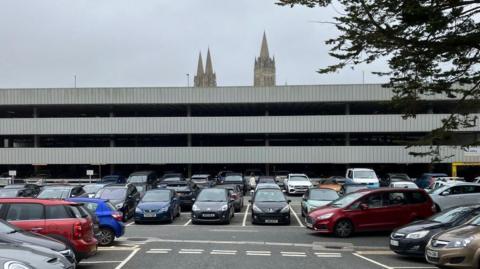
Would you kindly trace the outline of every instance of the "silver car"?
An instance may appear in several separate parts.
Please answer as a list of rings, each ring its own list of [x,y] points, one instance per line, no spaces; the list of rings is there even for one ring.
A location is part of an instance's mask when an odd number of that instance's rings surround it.
[[[74,269],[75,265],[68,261],[65,257],[58,253],[49,249],[39,246],[20,244],[15,244],[0,242],[0,268],[12,268],[33,269],[37,268],[48,269]]]
[[[474,183],[470,183],[459,182],[455,183],[451,183],[433,190],[429,193],[438,211],[444,210],[452,207],[459,206],[463,205],[476,204],[480,203],[480,184]]]

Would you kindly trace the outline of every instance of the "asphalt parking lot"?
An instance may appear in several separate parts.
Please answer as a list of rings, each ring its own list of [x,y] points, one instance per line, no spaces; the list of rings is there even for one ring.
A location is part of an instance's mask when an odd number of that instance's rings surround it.
[[[304,268],[354,268],[418,269],[435,268],[421,259],[402,258],[388,250],[388,233],[359,234],[345,239],[317,234],[305,228],[303,219],[300,215],[300,197],[291,197],[292,221],[290,225],[251,225],[247,202],[241,213],[236,213],[231,225],[191,225],[190,212],[184,212],[171,224],[135,224],[131,221],[128,222],[125,236],[117,241],[113,246],[100,248],[97,255],[81,262],[79,269],[110,268],[114,269],[129,268],[222,268],[293,268],[300,265]],[[249,197],[245,197],[246,203]]]

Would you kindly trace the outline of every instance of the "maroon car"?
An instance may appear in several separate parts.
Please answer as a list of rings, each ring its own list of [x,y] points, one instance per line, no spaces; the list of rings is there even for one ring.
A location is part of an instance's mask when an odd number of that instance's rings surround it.
[[[349,237],[353,232],[370,231],[383,231],[392,230],[397,227],[404,225],[416,220],[426,219],[435,213],[435,208],[433,203],[428,194],[424,191],[420,189],[367,189],[351,193],[337,200],[326,206],[317,209],[313,211],[307,216],[306,221],[307,227],[321,233],[332,233],[340,237]]]

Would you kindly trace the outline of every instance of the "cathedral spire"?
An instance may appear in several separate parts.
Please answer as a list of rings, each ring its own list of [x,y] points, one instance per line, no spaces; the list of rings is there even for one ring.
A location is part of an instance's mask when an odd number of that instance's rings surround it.
[[[255,59],[254,68],[254,86],[259,87],[267,87],[276,85],[276,79],[275,58],[270,58],[267,40],[266,35],[264,31],[260,52],[260,56]]]
[[[264,59],[268,59],[269,57],[269,53],[267,40],[265,31],[264,30],[263,37],[261,46],[260,57],[260,58]]]
[[[214,74],[213,70],[212,59],[211,61],[211,56],[209,48],[208,49],[207,54],[206,67],[205,74],[209,75],[210,74]]]
[[[203,66],[203,62],[201,52],[199,54],[197,69],[197,76],[202,76],[204,73]]]

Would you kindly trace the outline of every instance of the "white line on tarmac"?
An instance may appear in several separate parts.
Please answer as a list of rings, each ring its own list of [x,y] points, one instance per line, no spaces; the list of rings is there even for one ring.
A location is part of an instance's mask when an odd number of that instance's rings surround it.
[[[386,269],[394,269],[394,267],[390,267],[384,264],[380,263],[376,261],[363,256],[357,253],[353,253],[353,255],[358,257],[362,259],[377,265],[382,267]]]
[[[138,247],[117,247],[113,248],[105,247],[100,247],[96,250],[99,251],[131,251],[136,249]]]
[[[114,268],[116,269],[120,269],[124,267],[137,253],[140,249],[141,248],[137,248],[133,250],[131,254],[116,267]]]
[[[169,254],[169,251],[146,251],[147,254]]]
[[[394,269],[435,269],[438,267],[394,267]]]
[[[289,205],[290,209],[297,221],[300,227],[305,227],[302,223],[297,214],[296,212],[295,214],[295,212],[291,206],[292,205]]]
[[[280,254],[284,257],[307,257],[307,255],[305,254],[301,255],[303,254]]]
[[[183,226],[188,226],[192,221],[190,218]]]
[[[246,222],[247,218],[250,205],[250,203],[248,203],[247,206],[243,220],[242,225],[243,227],[246,226]]]
[[[130,226],[136,224],[134,223],[136,222],[132,221],[124,226],[127,226],[125,227]]]
[[[83,261],[79,264],[99,264],[114,263],[120,263],[123,261]]]

